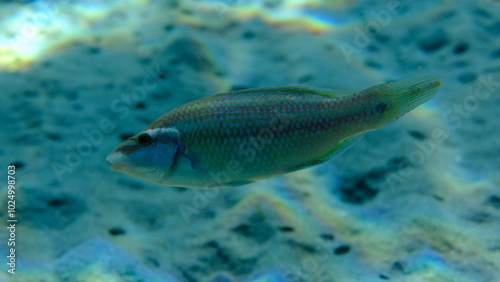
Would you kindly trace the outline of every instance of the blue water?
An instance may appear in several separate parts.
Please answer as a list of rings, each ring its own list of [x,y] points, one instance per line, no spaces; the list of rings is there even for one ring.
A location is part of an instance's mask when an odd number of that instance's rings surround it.
[[[1,281],[456,281],[498,281],[500,264],[500,177],[499,87],[500,77],[499,4],[495,1],[78,1],[40,1],[5,1],[0,4],[0,106],[2,179],[0,213]],[[235,188],[201,190],[162,186],[110,170],[106,156],[119,144],[168,111],[194,99],[230,90],[283,85],[298,85],[357,91],[381,83],[424,74],[437,75],[443,84],[439,93],[430,101],[390,125],[367,134],[361,141],[332,161],[313,168]]]

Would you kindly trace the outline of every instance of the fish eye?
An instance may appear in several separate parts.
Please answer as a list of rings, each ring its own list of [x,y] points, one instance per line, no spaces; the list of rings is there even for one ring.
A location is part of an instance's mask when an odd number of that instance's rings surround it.
[[[148,133],[140,133],[137,138],[137,140],[138,144],[142,146],[146,146],[150,144],[151,144],[152,140],[153,140],[152,136]]]

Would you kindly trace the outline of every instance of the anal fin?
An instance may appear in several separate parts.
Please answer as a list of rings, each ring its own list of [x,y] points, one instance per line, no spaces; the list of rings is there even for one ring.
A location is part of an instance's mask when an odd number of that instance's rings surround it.
[[[295,171],[303,169],[317,165],[328,161],[340,155],[350,148],[356,143],[360,141],[360,140],[364,138],[364,132],[363,134],[359,134],[352,137],[347,138],[341,141],[334,149],[323,156],[319,158],[291,168],[286,170],[286,173]]]

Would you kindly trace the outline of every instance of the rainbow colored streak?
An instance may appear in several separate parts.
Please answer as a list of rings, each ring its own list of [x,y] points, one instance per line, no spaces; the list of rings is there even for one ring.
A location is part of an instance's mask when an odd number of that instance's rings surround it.
[[[93,43],[99,37],[100,44],[110,47],[119,47],[136,43],[138,33],[143,34],[144,41],[139,48],[141,52],[147,52],[159,44],[164,44],[167,38],[162,27],[169,25],[180,25],[185,24],[195,27],[214,28],[223,27],[232,22],[242,22],[260,19],[269,24],[282,29],[303,30],[313,33],[324,33],[348,28],[358,24],[362,25],[361,19],[345,12],[357,1],[337,0],[317,0],[313,1],[299,0],[285,0],[274,6],[270,6],[264,1],[201,1],[187,0],[181,1],[176,9],[162,6],[159,1],[145,0],[128,0],[126,1],[111,1],[105,4],[91,2],[75,3],[71,5],[64,5],[57,1],[36,1],[32,4],[4,6],[6,16],[2,16],[0,22],[0,62],[0,69],[15,71],[21,70],[49,55],[62,51],[76,42]],[[435,12],[445,5],[445,1],[428,7],[423,13]]]

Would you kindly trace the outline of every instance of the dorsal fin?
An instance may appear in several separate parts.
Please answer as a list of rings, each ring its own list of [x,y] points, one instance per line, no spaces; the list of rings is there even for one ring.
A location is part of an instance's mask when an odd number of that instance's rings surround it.
[[[296,93],[315,94],[325,96],[333,99],[340,98],[353,95],[354,94],[359,93],[359,91],[346,91],[334,90],[326,88],[321,88],[301,86],[277,86],[275,87],[253,88],[243,90],[233,91],[217,94],[215,95],[228,94],[239,94],[255,92],[266,92],[272,94],[272,92],[291,92]]]

